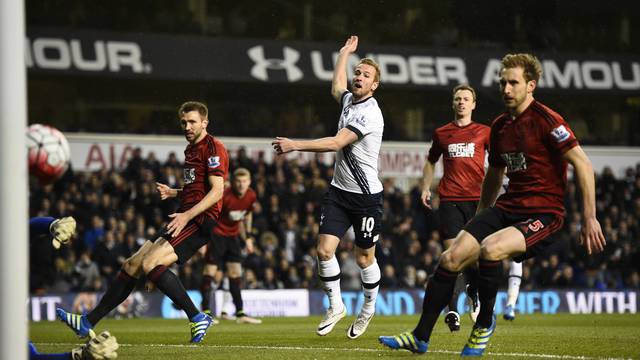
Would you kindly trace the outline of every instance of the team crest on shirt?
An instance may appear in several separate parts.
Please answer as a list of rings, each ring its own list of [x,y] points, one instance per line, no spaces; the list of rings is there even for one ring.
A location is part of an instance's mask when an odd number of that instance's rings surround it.
[[[527,169],[526,158],[524,153],[520,152],[515,152],[513,153],[504,153],[500,154],[503,159],[507,165],[507,172],[511,173],[512,172],[522,171]]]
[[[367,119],[364,115],[360,114],[358,115],[353,117],[353,121],[363,127],[365,127],[367,123]]]
[[[190,184],[194,182],[196,177],[195,170],[195,168],[184,168],[183,171],[183,179],[185,184]]]
[[[217,168],[219,165],[220,167],[220,157],[218,156],[212,156],[208,158],[208,167],[211,168]]]
[[[454,143],[447,146],[449,157],[453,158],[464,157],[473,157],[475,153],[475,143]]]
[[[562,142],[570,138],[571,133],[566,129],[564,125],[560,125],[552,130],[551,134],[556,141],[558,143]]]

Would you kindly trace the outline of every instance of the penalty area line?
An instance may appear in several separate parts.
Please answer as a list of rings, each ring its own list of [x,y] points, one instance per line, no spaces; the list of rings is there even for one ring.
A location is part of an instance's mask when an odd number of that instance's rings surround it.
[[[208,348],[231,349],[264,350],[304,351],[337,351],[360,352],[378,352],[395,351],[390,349],[380,348],[376,349],[360,348],[344,348],[322,347],[283,346],[251,345],[227,345],[205,344],[135,344],[123,343],[125,344],[118,344],[122,347],[145,347],[154,348],[158,347],[185,348]],[[569,355],[543,354],[529,353],[504,353],[487,351],[486,355],[505,357],[514,357],[521,358],[525,357],[532,358],[579,360],[625,360],[625,358],[597,357]],[[39,342],[34,345],[54,346],[63,345],[73,346],[84,345],[81,343],[49,343]],[[429,349],[428,353],[455,354],[461,353],[457,351],[434,349]]]

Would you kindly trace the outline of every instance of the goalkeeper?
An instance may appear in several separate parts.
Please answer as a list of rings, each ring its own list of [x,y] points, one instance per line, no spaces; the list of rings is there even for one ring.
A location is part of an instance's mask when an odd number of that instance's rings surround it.
[[[116,359],[117,355],[116,351],[119,346],[116,338],[107,331],[103,331],[97,338],[93,332],[90,333],[91,339],[84,345],[74,349],[70,352],[55,354],[42,354],[38,353],[33,344],[29,341],[29,360],[91,360]],[[67,245],[75,233],[76,223],[74,217],[66,217],[59,219],[55,219],[51,217],[35,217],[29,220],[30,236],[33,238],[50,234],[52,237],[52,245],[55,249],[59,249],[61,245]]]

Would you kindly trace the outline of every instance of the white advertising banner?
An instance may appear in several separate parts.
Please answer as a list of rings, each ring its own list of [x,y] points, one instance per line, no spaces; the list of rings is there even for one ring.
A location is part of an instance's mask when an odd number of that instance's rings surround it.
[[[108,134],[89,134],[65,133],[70,143],[72,165],[75,170],[88,171],[96,171],[106,169],[124,169],[135,148],[141,148],[143,158],[150,152],[154,152],[157,159],[163,162],[172,151],[181,162],[184,158],[183,153],[187,143],[183,136],[130,135]],[[422,176],[422,170],[430,143],[399,142],[384,142],[380,156],[380,170],[382,178],[393,177],[398,178],[417,177]],[[269,164],[276,155],[271,146],[271,138],[243,138],[219,137],[225,144],[232,157],[242,147],[246,150],[249,157],[255,159],[263,157]],[[332,164],[334,160],[334,153],[316,153],[295,152],[287,155],[287,159],[297,159],[301,164],[317,157],[320,161],[326,164]]]
[[[309,316],[309,293],[307,289],[290,289],[286,290],[242,290],[242,295],[244,310],[248,315],[259,317]],[[223,291],[216,291],[215,296],[215,314],[219,316],[223,306]],[[230,314],[235,314],[235,307],[231,300],[223,309]]]
[[[66,133],[70,144],[72,165],[75,170],[92,171],[107,169],[124,169],[135,148],[141,148],[143,158],[153,151],[160,162],[164,161],[172,151],[181,162],[186,142],[183,136],[133,135],[107,134]],[[396,142],[388,141],[383,143],[380,154],[379,165],[381,178],[395,178],[397,182],[404,182],[420,178],[430,144],[421,142]],[[640,162],[640,148],[626,147],[584,146],[585,150],[591,159],[596,172],[601,172],[605,166],[610,166],[617,176],[622,176],[625,169]],[[232,157],[242,147],[246,150],[249,157],[255,159],[263,157],[269,164],[276,155],[270,145],[272,138],[243,138],[221,137]],[[334,153],[307,153],[295,152],[287,155],[287,159],[297,159],[302,164],[316,157],[325,164],[333,164]],[[442,173],[441,161],[436,168],[436,177],[440,177]]]

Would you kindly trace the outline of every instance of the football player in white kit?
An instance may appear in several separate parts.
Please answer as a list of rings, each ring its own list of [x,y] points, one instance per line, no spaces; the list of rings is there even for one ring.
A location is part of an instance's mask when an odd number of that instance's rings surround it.
[[[310,140],[293,140],[279,136],[271,143],[278,155],[294,151],[321,152],[337,152],[334,174],[330,187],[323,199],[320,223],[320,233],[317,246],[318,258],[318,272],[330,304],[325,316],[317,328],[317,335],[324,336],[331,332],[338,321],[346,316],[346,309],[341,297],[340,280],[340,269],[335,253],[340,240],[352,225],[355,233],[355,253],[356,261],[361,270],[361,277],[364,296],[363,306],[355,320],[347,330],[347,338],[356,339],[365,332],[375,312],[375,304],[381,276],[375,256],[375,246],[381,231],[383,188],[378,176],[378,157],[381,145],[384,126],[382,113],[373,95],[380,83],[380,73],[378,65],[372,59],[364,58],[356,65],[351,83],[351,91],[347,90],[347,64],[349,56],[357,50],[358,36],[351,36],[340,50],[334,72],[331,91],[333,96],[341,105],[341,113],[336,136]]]

